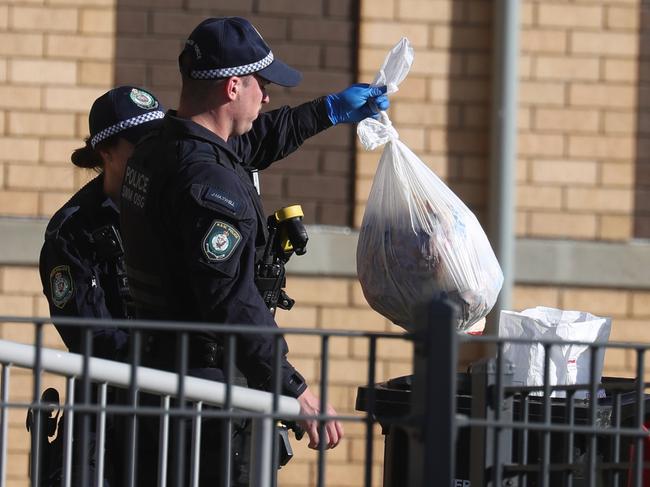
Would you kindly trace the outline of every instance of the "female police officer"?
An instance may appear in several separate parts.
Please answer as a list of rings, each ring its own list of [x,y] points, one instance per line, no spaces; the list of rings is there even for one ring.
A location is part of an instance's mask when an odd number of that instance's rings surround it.
[[[69,316],[122,319],[131,316],[119,227],[118,197],[126,165],[137,141],[147,132],[158,125],[165,114],[156,98],[144,90],[129,86],[121,86],[107,92],[94,102],[89,115],[90,136],[84,146],[74,151],[70,158],[75,166],[97,170],[99,174],[78,192],[52,217],[47,228],[39,263],[42,285],[49,304],[51,316]],[[120,358],[128,340],[126,332],[113,327],[93,328],[93,354],[112,359]],[[56,326],[69,351],[81,352],[81,335],[79,328]]]
[[[47,227],[39,263],[43,291],[47,299],[54,324],[68,349],[76,353],[84,353],[82,328],[57,324],[56,317],[63,316],[114,319],[132,318],[119,226],[119,192],[127,161],[139,139],[160,124],[164,112],[157,99],[145,90],[130,86],[120,86],[105,93],[93,103],[89,116],[90,135],[84,146],[74,151],[70,159],[75,166],[96,170],[99,174],[74,195],[65,205],[54,214]],[[108,325],[92,328],[92,355],[117,360],[126,357],[128,336],[127,331]],[[61,458],[55,458],[42,474],[43,485],[59,485]],[[88,443],[75,442],[79,447],[88,449],[87,474],[91,480],[94,476],[94,432],[90,430]],[[114,466],[120,460],[111,454],[110,442],[119,440],[114,436],[108,436],[107,459]],[[80,463],[74,462],[74,485],[81,485]],[[79,422],[75,420],[75,437],[79,437]],[[104,485],[108,485],[110,479],[105,478]]]

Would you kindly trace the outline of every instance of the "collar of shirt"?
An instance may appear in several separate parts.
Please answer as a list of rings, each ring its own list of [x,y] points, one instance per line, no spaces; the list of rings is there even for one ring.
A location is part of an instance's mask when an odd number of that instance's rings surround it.
[[[240,156],[232,148],[229,144],[213,132],[206,128],[188,119],[178,117],[176,110],[168,110],[164,119],[164,125],[176,133],[184,136],[203,140],[217,146],[222,150],[226,152],[230,155],[240,164],[243,162]]]

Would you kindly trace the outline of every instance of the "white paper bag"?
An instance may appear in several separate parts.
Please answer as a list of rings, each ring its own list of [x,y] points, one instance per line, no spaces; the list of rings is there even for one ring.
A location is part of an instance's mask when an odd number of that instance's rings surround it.
[[[576,311],[566,311],[554,308],[538,306],[521,312],[502,311],[500,315],[499,328],[499,336],[506,338],[522,338],[534,340],[544,339],[589,342],[607,342],[611,331],[611,318],[599,317],[586,312]],[[590,380],[590,366],[592,353],[588,345],[552,345],[550,349],[550,363],[549,372],[551,385],[589,384]],[[522,344],[505,343],[503,348],[504,358],[514,364],[514,385],[543,385],[544,373],[544,345],[540,343]],[[604,349],[600,349],[596,356],[596,381],[600,383],[604,359]],[[587,390],[579,390],[574,397],[584,399],[589,395]],[[565,391],[552,392],[552,397],[565,397]]]

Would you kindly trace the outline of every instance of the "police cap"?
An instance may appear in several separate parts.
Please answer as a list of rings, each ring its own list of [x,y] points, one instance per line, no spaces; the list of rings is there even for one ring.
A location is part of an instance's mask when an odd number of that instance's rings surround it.
[[[240,17],[226,17],[222,18],[209,18],[200,23],[189,36],[179,60],[186,55],[181,67],[183,74],[193,79],[218,79],[233,76],[242,76],[255,73],[268,81],[282,86],[291,87],[298,85],[302,78],[302,74],[274,57],[273,53],[260,34],[248,20]]]
[[[120,86],[109,91],[95,100],[89,114],[90,142],[93,148],[99,143],[117,135],[134,144],[149,131],[159,125],[164,115],[164,109],[152,94],[140,88],[129,86]]]

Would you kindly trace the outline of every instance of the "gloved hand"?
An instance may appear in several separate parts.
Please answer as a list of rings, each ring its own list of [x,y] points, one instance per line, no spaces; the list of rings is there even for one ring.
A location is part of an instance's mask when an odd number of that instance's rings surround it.
[[[386,94],[387,86],[375,87],[371,87],[367,84],[355,84],[339,93],[327,95],[325,99],[328,116],[331,122],[335,125],[339,123],[356,123],[370,116],[379,116],[379,111],[386,110],[390,104]]]

